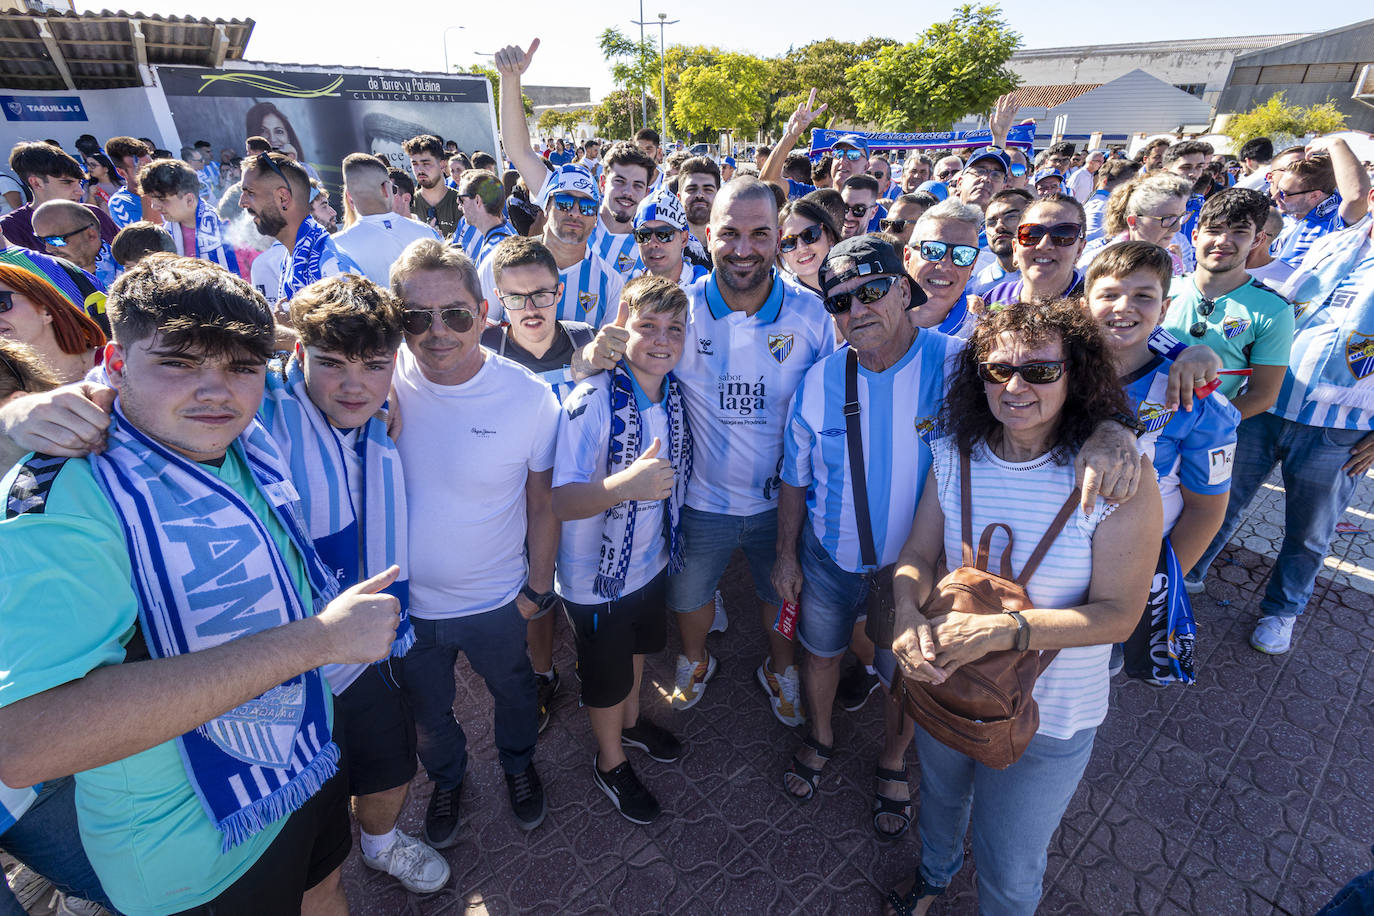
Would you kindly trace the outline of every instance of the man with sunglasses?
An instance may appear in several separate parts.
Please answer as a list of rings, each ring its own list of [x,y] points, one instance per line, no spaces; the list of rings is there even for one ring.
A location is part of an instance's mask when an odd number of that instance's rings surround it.
[[[984,265],[975,265],[975,271],[968,288],[969,293],[982,297],[993,287],[1002,282],[1016,279],[1020,272],[1014,257],[1016,233],[1024,211],[1034,199],[1030,192],[1019,188],[1005,188],[993,195],[985,210],[983,234],[985,250],[995,258]]]
[[[1315,241],[1326,234],[1355,224],[1369,212],[1368,197],[1371,177],[1343,139],[1334,136],[1316,139],[1307,147],[1305,159],[1299,159],[1273,175],[1271,181],[1277,203],[1284,215],[1285,229],[1279,240],[1278,258],[1296,266]]]
[[[878,231],[880,220],[886,217],[886,211],[879,203],[879,190],[877,181],[868,175],[853,175],[841,185],[841,197],[845,207],[841,229],[841,238],[848,238],[872,232]]]
[[[415,710],[419,756],[435,786],[426,814],[425,835],[429,844],[442,849],[458,842],[460,797],[467,765],[467,739],[454,717],[454,664],[461,651],[493,695],[495,741],[514,816],[522,830],[537,828],[545,814],[544,790],[533,761],[540,717],[536,681],[526,649],[527,621],[553,606],[553,570],[560,526],[551,509],[551,481],[559,405],[550,387],[527,369],[480,346],[487,310],[474,266],[461,251],[433,239],[412,242],[392,268],[391,286],[404,305],[405,342],[398,357],[394,386],[404,424],[396,442],[405,466],[406,504],[422,509],[409,512],[410,604],[417,640],[406,659],[404,679]]]
[[[598,185],[602,195],[599,216],[588,244],[589,248],[623,275],[628,275],[636,268],[638,261],[633,232],[633,220],[639,204],[645,197],[659,172],[654,161],[632,144],[617,143],[612,145],[603,158],[603,171]]]
[[[362,270],[348,254],[337,247],[327,231],[310,216],[311,186],[309,177],[303,167],[281,153],[263,153],[246,161],[241,187],[240,206],[252,216],[255,229],[261,234],[276,239],[285,249],[279,276],[264,293],[270,303],[280,303],[288,300],[300,289],[320,279],[346,272],[361,274]]]
[[[813,121],[829,107],[826,103],[814,108],[816,90],[812,88],[806,101],[801,102],[788,121],[782,138],[769,154],[760,169],[759,179],[766,182],[777,182],[783,179],[783,166],[789,154]],[[867,139],[862,134],[846,134],[837,139],[828,153],[832,160],[830,177],[832,188],[841,189],[852,176],[863,175],[869,170],[869,147]],[[795,200],[815,190],[815,186],[787,178],[788,200]]]
[[[94,277],[104,292],[120,273],[108,243],[102,238],[98,221],[87,205],[60,199],[47,201],[33,210],[32,226],[46,253],[54,257],[64,258]]]
[[[9,161],[11,169],[27,187],[31,198],[30,202],[0,217],[0,233],[9,243],[41,252],[46,251],[45,244],[35,234],[32,223],[34,211],[44,203],[55,200],[80,201],[84,193],[84,172],[77,162],[62,150],[43,142],[22,142],[13,147]],[[107,215],[94,204],[80,204],[89,210],[99,226],[99,235],[108,244],[119,230]]]
[[[952,186],[965,165],[959,156],[951,154],[938,159],[935,163],[932,176],[933,180],[941,182],[948,186]]]
[[[979,253],[977,242],[982,219],[978,208],[955,200],[946,200],[927,210],[916,224],[909,244],[903,248],[902,259],[904,270],[923,292],[924,302],[915,304],[910,316],[915,326],[936,329],[942,333],[967,340],[975,326],[981,301],[975,301],[970,309],[968,287]]]
[[[916,222],[925,211],[939,201],[925,191],[911,194],[900,194],[890,206],[886,216],[879,219],[878,229],[895,237],[904,246],[909,243]]]
[[[1182,342],[1207,344],[1219,355],[1224,369],[1252,369],[1248,379],[1239,375],[1224,375],[1219,389],[1246,419],[1274,406],[1288,366],[1294,330],[1293,309],[1285,299],[1250,276],[1245,264],[1269,215],[1269,200],[1258,191],[1231,187],[1212,196],[1201,209],[1195,244],[1196,265],[1194,273],[1176,278],[1171,288],[1172,301],[1161,325]]]
[[[688,219],[679,197],[666,187],[662,187],[641,202],[634,219],[634,236],[637,242],[641,269],[635,275],[651,274],[671,280],[686,290],[710,272],[708,268],[686,257],[689,236]]]
[[[867,173],[879,183],[879,198],[887,200],[895,200],[901,192],[900,186],[892,180],[892,165],[884,154],[870,157]]]
[[[485,169],[469,168],[458,173],[456,185],[462,216],[450,242],[463,250],[474,263],[480,263],[502,240],[519,234],[506,217],[505,189],[500,179]]]

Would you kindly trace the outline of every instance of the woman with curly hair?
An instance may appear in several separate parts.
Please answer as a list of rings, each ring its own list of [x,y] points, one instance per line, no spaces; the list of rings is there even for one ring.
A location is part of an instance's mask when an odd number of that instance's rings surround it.
[[[80,380],[98,361],[107,339],[99,326],[51,283],[34,273],[12,264],[0,264],[0,336],[30,345],[61,384]]]
[[[1012,304],[983,318],[959,361],[941,417],[941,437],[932,443],[933,464],[895,574],[897,656],[907,678],[940,685],[962,665],[994,652],[1058,651],[1033,686],[1040,725],[1022,755],[1006,769],[994,769],[952,748],[921,727],[915,731],[921,771],[919,827],[923,858],[910,886],[888,895],[886,913],[923,914],[963,865],[963,839],[971,818],[980,912],[1033,914],[1040,897],[1048,845],[1087,765],[1096,729],[1107,713],[1109,647],[1130,634],[1143,609],[1161,538],[1161,506],[1153,471],[1146,470],[1136,497],[1116,507],[1099,501],[1089,515],[1076,508],[1026,583],[1032,606],[1016,615],[950,612],[928,620],[921,612],[943,569],[957,566],[963,550],[961,490],[970,489],[973,536],[1000,522],[1015,534],[1009,538],[999,527],[992,539],[990,557],[1000,557],[1010,538],[1011,570],[1019,573],[1075,488],[1074,458],[1097,423],[1125,410],[1126,400],[1102,336],[1085,309],[1073,300]]]

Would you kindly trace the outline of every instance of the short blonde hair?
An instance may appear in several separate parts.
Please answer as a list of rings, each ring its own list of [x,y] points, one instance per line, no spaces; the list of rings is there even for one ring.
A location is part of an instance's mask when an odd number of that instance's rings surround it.
[[[689,305],[687,295],[678,284],[663,277],[652,275],[645,275],[628,281],[623,288],[620,297],[633,317],[645,312],[650,314],[665,313],[674,314],[681,313],[685,314]]]
[[[405,300],[404,286],[415,274],[425,271],[454,271],[466,290],[476,302],[481,302],[484,298],[475,265],[461,249],[444,244],[435,239],[420,239],[407,246],[392,266],[389,277],[392,293],[399,299]]]

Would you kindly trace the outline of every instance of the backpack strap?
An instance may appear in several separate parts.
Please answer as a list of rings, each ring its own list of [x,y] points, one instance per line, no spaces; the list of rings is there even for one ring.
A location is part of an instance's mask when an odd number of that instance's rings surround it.
[[[1035,571],[1043,560],[1079,503],[1081,493],[1080,488],[1075,487],[1056,517],[1035,548],[1021,572],[1014,581],[1024,588]]]
[[[861,562],[870,569],[876,569],[878,564],[872,528],[866,482],[866,473],[860,424],[860,404],[857,391],[858,371],[858,354],[851,346],[846,354],[845,375],[845,398],[844,411],[854,510]]]
[[[1007,543],[1002,554],[999,575],[1005,579],[1012,580],[1014,576],[1011,566],[1011,557],[1013,546],[1013,533],[1009,525],[999,522],[988,525],[984,530],[980,538],[975,564],[977,569],[987,572],[990,571],[989,560],[992,539],[997,529],[1001,529],[1006,532]]]

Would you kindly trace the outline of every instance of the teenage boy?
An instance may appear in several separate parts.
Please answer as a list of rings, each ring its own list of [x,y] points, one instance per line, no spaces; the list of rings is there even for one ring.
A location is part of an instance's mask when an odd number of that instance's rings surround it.
[[[1226,513],[1240,412],[1219,392],[1195,402],[1193,411],[1169,410],[1164,405],[1171,359],[1152,353],[1148,340],[1169,306],[1167,293],[1173,276],[1170,252],[1149,242],[1129,241],[1109,246],[1091,265],[1084,281],[1088,308],[1102,331],[1153,457],[1164,509],[1163,532],[1177,563],[1168,563],[1161,572],[1177,580],[1197,562],[1220,527]],[[1132,675],[1159,680],[1168,674],[1134,656],[1128,666]],[[1181,581],[1167,581],[1170,591],[1184,587]],[[1148,653],[1151,658],[1168,657],[1156,651]],[[1156,601],[1153,591],[1147,613]],[[1114,651],[1113,666],[1119,663]]]
[[[624,359],[611,370],[581,384],[569,398],[560,415],[553,490],[554,512],[563,522],[556,581],[575,632],[582,695],[598,748],[593,761],[593,779],[626,819],[645,825],[660,815],[660,805],[634,773],[623,748],[636,747],[662,763],[680,760],[684,747],[668,730],[640,716],[640,690],[645,656],[663,651],[666,645],[666,585],[669,572],[682,568],[683,542],[681,518],[692,461],[692,441],[681,387],[670,374],[683,353],[688,307],[687,295],[671,280],[653,276],[632,279],[623,290],[615,324],[628,330]]]
[[[686,257],[690,239],[689,218],[679,197],[666,187],[662,187],[641,201],[633,222],[642,274],[650,274],[664,277],[675,282],[685,290],[710,272],[709,268]]]
[[[225,239],[221,220],[216,209],[200,196],[202,186],[199,174],[183,161],[167,159],[153,161],[143,167],[137,177],[143,200],[152,212],[161,217],[163,226],[171,235],[178,254],[200,258],[219,265],[233,273],[239,273],[237,260],[233,249]]]

